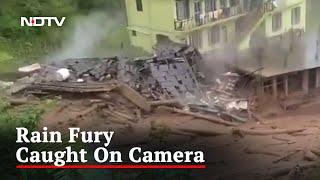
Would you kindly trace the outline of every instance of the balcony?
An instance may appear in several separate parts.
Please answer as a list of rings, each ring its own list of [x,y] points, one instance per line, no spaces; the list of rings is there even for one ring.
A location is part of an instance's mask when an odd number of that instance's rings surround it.
[[[213,24],[218,22],[222,20],[226,20],[229,18],[238,16],[243,14],[246,13],[240,6],[232,6],[234,7],[224,8],[203,14],[200,14],[193,17],[187,19],[179,20],[176,19],[174,22],[174,27],[176,31],[186,31],[191,30],[195,28],[200,27],[207,24]]]

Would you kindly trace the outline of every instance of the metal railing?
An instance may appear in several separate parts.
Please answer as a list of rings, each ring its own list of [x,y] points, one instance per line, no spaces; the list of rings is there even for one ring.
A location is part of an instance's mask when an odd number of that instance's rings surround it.
[[[183,31],[188,30],[213,22],[216,22],[225,19],[242,14],[246,12],[246,11],[239,6],[232,6],[234,7],[224,8],[215,11],[209,12],[204,14],[191,17],[187,19],[179,20],[176,19],[174,22],[174,26],[175,30],[179,31]]]

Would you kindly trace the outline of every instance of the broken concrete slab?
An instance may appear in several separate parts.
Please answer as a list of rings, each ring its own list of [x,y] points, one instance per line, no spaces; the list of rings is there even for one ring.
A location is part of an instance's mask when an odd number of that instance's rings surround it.
[[[151,106],[147,100],[136,91],[130,87],[126,84],[122,84],[117,87],[119,88],[117,88],[120,93],[121,94],[128,99],[133,103],[135,104],[142,109],[147,112],[150,112],[151,110]]]
[[[32,73],[36,71],[41,69],[41,65],[38,63],[34,63],[36,64],[27,65],[29,66],[20,67],[18,70],[20,73]]]

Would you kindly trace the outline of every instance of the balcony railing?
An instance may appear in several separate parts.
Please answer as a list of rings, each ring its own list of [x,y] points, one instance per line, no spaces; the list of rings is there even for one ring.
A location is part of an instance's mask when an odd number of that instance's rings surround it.
[[[175,30],[179,31],[183,31],[190,30],[196,27],[197,27],[210,23],[219,21],[225,19],[235,16],[245,13],[245,11],[239,6],[232,6],[234,7],[224,8],[203,14],[200,14],[190,18],[181,20],[175,20],[174,24]]]

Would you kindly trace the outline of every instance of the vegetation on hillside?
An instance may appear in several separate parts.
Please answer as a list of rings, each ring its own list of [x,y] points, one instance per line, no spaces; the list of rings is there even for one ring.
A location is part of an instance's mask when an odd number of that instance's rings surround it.
[[[107,21],[119,16],[118,14],[122,14],[122,22],[116,22],[117,28],[113,28],[111,33],[108,29],[104,30],[106,34],[113,34],[113,35],[99,41],[100,45],[106,48],[97,47],[97,55],[104,55],[105,49],[113,50],[121,46],[129,44],[127,34],[125,30],[125,18],[124,13],[118,13],[120,12],[124,12],[124,5],[122,0],[89,0],[30,0],[1,0],[0,7],[0,73],[10,71],[22,64],[28,64],[40,60],[54,52],[59,52],[64,46],[65,41],[71,39],[67,37],[72,36],[73,32],[77,25],[76,22],[80,25],[82,20],[95,12],[101,12],[107,14],[105,15],[111,18],[105,20]],[[20,27],[20,17],[36,17],[38,16],[42,16],[67,17],[62,27],[53,26],[49,27]],[[87,33],[81,37],[94,35],[95,32],[91,33]]]

